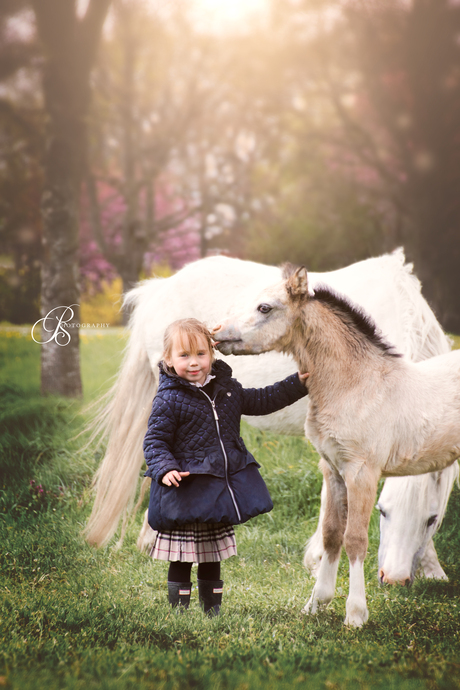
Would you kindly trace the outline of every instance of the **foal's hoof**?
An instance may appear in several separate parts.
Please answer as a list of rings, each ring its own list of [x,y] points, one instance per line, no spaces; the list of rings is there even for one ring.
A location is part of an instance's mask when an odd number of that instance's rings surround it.
[[[344,624],[349,627],[359,628],[365,623],[367,622],[369,615],[367,608],[358,608],[350,607],[350,609],[347,608],[347,612]]]

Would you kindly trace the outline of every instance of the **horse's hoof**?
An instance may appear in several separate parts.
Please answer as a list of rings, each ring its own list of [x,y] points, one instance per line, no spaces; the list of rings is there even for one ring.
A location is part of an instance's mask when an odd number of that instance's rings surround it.
[[[301,613],[305,615],[309,615],[317,613],[318,609],[318,601],[312,597],[310,599],[301,611]]]
[[[314,615],[325,609],[330,602],[330,598],[324,601],[317,596],[316,597],[313,592],[311,596],[305,607],[302,609],[302,613],[308,615]]]

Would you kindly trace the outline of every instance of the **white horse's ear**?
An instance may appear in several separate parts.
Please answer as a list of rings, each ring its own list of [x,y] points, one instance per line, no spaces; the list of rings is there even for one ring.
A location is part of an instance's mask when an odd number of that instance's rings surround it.
[[[308,275],[305,267],[301,266],[287,279],[286,286],[288,293],[293,299],[308,299]]]

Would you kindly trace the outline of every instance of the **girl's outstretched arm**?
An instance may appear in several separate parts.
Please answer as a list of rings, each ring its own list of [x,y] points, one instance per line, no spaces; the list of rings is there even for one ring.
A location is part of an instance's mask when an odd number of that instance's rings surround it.
[[[243,397],[243,403],[242,414],[249,415],[263,415],[272,413],[292,404],[308,394],[306,383],[306,379],[309,374],[304,374],[296,373],[279,382],[264,388],[257,388],[242,389]]]

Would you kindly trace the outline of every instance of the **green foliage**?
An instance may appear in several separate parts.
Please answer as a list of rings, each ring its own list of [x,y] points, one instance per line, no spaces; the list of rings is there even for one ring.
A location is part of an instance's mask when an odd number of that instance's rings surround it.
[[[319,496],[321,490],[322,478],[318,468],[318,456],[309,442],[304,437],[280,437],[274,434],[260,431],[247,424],[243,424],[243,431],[246,444],[251,453],[255,455],[258,461],[262,466],[261,471],[266,478],[275,508],[274,512],[264,517],[279,527],[284,527],[286,520],[309,520],[317,518],[320,503]]]
[[[80,356],[84,399],[87,403],[97,399],[107,391],[114,382],[121,361],[122,355],[129,333],[123,329],[96,329],[80,334],[81,345]]]
[[[33,323],[40,318],[39,300],[40,290],[40,270],[39,266],[23,266],[17,275],[13,268],[0,266],[0,318],[5,319],[13,323]]]
[[[101,291],[94,295],[83,295],[80,310],[80,315],[81,323],[107,323],[111,326],[118,326],[122,324],[121,300],[122,296],[122,278],[118,278],[110,284],[103,280],[101,286]]]
[[[306,617],[299,614],[314,585],[302,567],[303,543],[314,532],[319,503],[320,478],[312,448],[303,439],[278,436],[243,426],[244,440],[257,457],[275,502],[275,510],[236,528],[239,556],[223,563],[225,590],[223,613],[218,619],[207,619],[200,611],[194,586],[190,610],[180,616],[168,608],[166,590],[167,564],[152,561],[134,546],[143,517],[139,513],[131,523],[122,549],[93,549],[80,534],[91,507],[90,480],[100,460],[100,451],[82,450],[86,437],[75,438],[85,419],[76,403],[38,398],[38,384],[33,388],[26,376],[21,383],[2,366],[3,387],[1,398],[2,449],[0,460],[3,483],[0,507],[0,686],[16,690],[107,689],[114,690],[242,690],[343,689],[452,690],[460,688],[459,646],[460,616],[460,491],[455,489],[436,546],[450,583],[419,581],[411,588],[381,588],[377,583],[378,515],[372,517],[366,575],[370,621],[359,631],[343,627],[348,581],[346,557],[340,563],[336,598],[322,615]],[[122,341],[114,335],[82,342],[82,357],[88,367],[83,377],[86,388],[99,367],[110,376],[120,360]],[[22,365],[28,373],[27,356],[37,365],[34,342],[23,340]],[[15,339],[0,338],[0,343],[13,359],[20,343]],[[94,396],[103,379],[101,372],[87,395]],[[40,483],[46,492],[46,501],[34,496]]]
[[[322,160],[319,147],[311,143],[307,157],[300,152],[298,156],[302,163],[294,162],[290,171],[280,167],[280,177],[278,191],[280,197],[270,217],[255,218],[248,228],[245,249],[245,258],[269,264],[278,264],[287,261],[297,264],[304,264],[312,271],[324,271],[336,269],[385,252],[389,247],[383,228],[383,222],[372,200],[365,195],[359,185]]]

